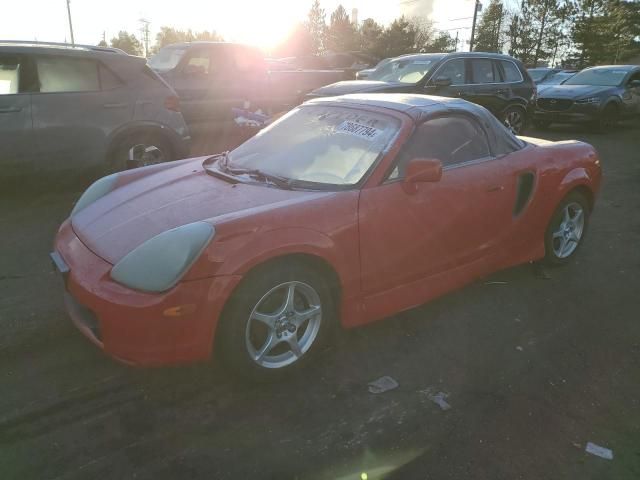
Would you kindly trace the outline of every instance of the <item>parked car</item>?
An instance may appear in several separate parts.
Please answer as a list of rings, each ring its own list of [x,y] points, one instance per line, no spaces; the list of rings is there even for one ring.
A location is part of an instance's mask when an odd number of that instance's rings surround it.
[[[41,44],[29,42],[0,41],[0,164],[4,178],[32,170],[46,171],[79,169],[95,167],[119,170],[127,167],[131,148],[138,146],[140,151],[153,151],[153,162],[183,158],[188,155],[190,138],[175,92],[147,66],[145,59],[128,55],[117,49],[59,44]]]
[[[356,80],[364,80],[368,78],[370,74],[374,72],[375,70],[380,68],[390,62],[393,58],[387,58],[380,60],[373,68],[369,68],[361,70],[356,73]]]
[[[626,65],[616,65],[587,68],[578,73],[559,85],[552,85],[540,92],[537,100],[534,121],[535,125],[540,128],[546,128],[552,123],[571,123],[590,122],[602,131],[612,128],[620,119],[640,116],[640,66]]]
[[[577,71],[565,70],[566,71],[561,71],[547,78],[542,82],[537,84],[537,93],[539,94],[551,85],[560,85],[573,76],[577,73]]]
[[[527,71],[533,80],[536,85],[537,85],[552,77],[563,70],[559,68],[541,67],[527,69]]]
[[[215,349],[238,373],[263,380],[300,366],[329,339],[331,328],[360,326],[416,306],[499,269],[540,259],[556,265],[569,262],[581,245],[602,177],[598,157],[591,145],[576,141],[559,143],[516,137],[485,109],[464,100],[406,94],[362,95],[313,100],[291,111],[230,153],[152,166],[101,178],[84,192],[57,234],[52,258],[65,279],[65,305],[75,325],[101,349],[120,360],[138,365],[158,365],[207,359]]]
[[[283,70],[280,61],[272,72],[267,67],[274,64],[273,60],[266,61],[259,50],[245,45],[221,42],[191,42],[170,45],[163,48],[149,60],[149,64],[174,88],[180,98],[183,114],[190,127],[195,124],[230,120],[232,116],[232,108],[245,108],[249,104],[264,111],[279,112],[299,104],[307,93],[320,86],[334,82],[342,78],[342,72],[325,70]]]
[[[516,134],[522,132],[526,125],[529,115],[533,112],[536,93],[534,84],[521,62],[509,56],[498,54],[473,52],[469,53],[456,52],[448,54],[423,54],[407,55],[395,58],[369,75],[367,80],[345,81],[319,88],[307,95],[307,99],[362,92],[375,93],[403,92],[463,98],[483,106],[495,115]]]

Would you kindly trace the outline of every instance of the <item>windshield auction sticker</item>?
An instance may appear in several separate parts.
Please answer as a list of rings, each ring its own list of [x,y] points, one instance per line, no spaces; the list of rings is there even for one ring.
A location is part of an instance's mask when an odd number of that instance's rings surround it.
[[[349,134],[361,138],[368,140],[374,140],[382,131],[373,127],[347,120],[343,122],[336,127],[336,131]]]

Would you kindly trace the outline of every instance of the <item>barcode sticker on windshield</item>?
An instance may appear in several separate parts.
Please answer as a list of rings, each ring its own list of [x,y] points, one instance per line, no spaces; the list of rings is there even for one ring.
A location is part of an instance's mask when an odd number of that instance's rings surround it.
[[[345,133],[369,140],[374,140],[382,131],[373,127],[346,120],[336,127],[336,131]]]

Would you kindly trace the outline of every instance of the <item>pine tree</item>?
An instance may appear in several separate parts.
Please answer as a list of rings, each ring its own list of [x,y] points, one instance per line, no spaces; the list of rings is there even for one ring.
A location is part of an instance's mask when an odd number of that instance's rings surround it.
[[[325,11],[320,6],[319,0],[314,0],[308,14],[306,24],[307,29],[311,38],[312,46],[312,50],[314,54],[322,53],[325,49],[327,27],[325,17]]]
[[[338,5],[337,9],[330,15],[330,23],[328,28],[326,37],[327,49],[336,52],[342,52],[355,50],[358,45],[358,38],[357,31],[350,19],[346,11],[342,5]]]
[[[504,44],[504,30],[506,13],[501,0],[491,0],[484,12],[477,27],[474,42],[474,50],[488,52],[501,52]]]

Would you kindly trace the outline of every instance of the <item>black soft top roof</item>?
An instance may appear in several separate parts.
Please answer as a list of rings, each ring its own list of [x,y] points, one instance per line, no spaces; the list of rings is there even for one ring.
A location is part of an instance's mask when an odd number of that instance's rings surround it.
[[[494,154],[508,153],[523,148],[525,144],[509,131],[496,117],[483,107],[461,99],[426,95],[395,93],[364,93],[362,94],[352,94],[335,97],[327,97],[310,100],[306,104],[315,105],[319,104],[350,105],[357,107],[375,107],[388,109],[403,113],[411,117],[416,123],[420,123],[430,118],[442,115],[455,113],[473,116],[486,130]]]

